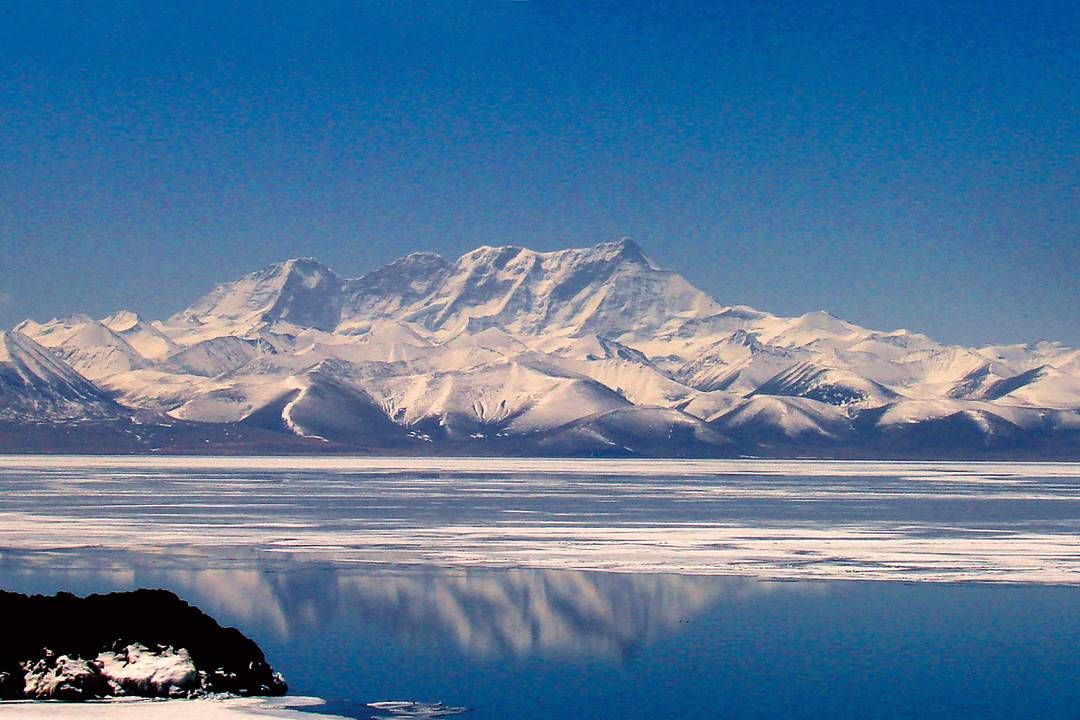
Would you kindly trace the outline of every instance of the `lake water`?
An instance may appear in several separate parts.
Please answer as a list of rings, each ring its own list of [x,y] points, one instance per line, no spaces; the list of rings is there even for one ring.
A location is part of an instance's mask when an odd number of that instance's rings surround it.
[[[430,460],[113,459],[0,457],[0,587],[26,592],[93,592],[163,586],[255,638],[296,692],[328,698],[334,711],[362,718],[378,714],[365,703],[406,699],[468,707],[467,720],[578,718],[1073,718],[1080,703],[1080,468],[1072,465],[702,462],[676,463]]]

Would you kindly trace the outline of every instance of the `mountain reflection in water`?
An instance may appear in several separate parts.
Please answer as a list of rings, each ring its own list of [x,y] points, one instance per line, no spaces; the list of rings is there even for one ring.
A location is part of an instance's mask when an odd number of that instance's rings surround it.
[[[620,658],[632,653],[637,647],[673,631],[718,602],[778,591],[821,592],[825,586],[811,583],[771,583],[751,579],[659,574],[634,574],[534,569],[490,570],[435,569],[358,571],[339,567],[304,564],[296,567],[265,569],[224,568],[198,569],[125,568],[49,570],[43,573],[57,588],[82,592],[152,586],[165,586],[224,621],[281,641],[320,630],[342,619],[378,626],[406,643],[451,642],[462,651],[481,657],[518,656]],[[4,586],[19,585],[17,572],[4,568]],[[40,585],[43,571],[34,571]]]
[[[623,657],[642,644],[668,633],[724,597],[743,596],[782,588],[806,590],[812,586],[758,582],[751,580],[654,574],[650,575],[547,570],[378,572],[364,573],[324,569],[281,573],[223,570],[197,571],[177,575],[177,581],[212,608],[283,637],[315,631],[337,618],[350,617],[381,626],[404,642],[450,640],[463,651],[480,656],[552,656]]]

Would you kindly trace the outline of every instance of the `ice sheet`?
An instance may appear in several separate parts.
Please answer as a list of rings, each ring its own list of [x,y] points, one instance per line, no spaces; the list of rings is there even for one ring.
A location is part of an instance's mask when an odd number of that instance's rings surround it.
[[[619,461],[428,458],[96,458],[11,456],[0,458],[0,547],[18,551],[139,552],[194,565],[244,563],[254,554],[261,558],[316,559],[335,563],[430,564],[446,566],[500,566],[741,575],[777,579],[872,579],[1080,584],[1080,465],[1056,463],[923,463],[784,461]]]

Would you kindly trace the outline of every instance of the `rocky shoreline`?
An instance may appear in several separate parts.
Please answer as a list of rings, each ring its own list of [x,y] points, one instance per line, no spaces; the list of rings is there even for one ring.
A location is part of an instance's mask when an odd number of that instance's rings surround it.
[[[274,672],[258,645],[235,628],[223,628],[212,618],[166,590],[139,590],[80,597],[65,592],[51,596],[29,595],[0,591],[0,615],[8,625],[0,647],[0,700],[37,699],[76,701],[115,697],[195,698],[212,695],[277,696],[286,694],[287,686],[280,674]]]

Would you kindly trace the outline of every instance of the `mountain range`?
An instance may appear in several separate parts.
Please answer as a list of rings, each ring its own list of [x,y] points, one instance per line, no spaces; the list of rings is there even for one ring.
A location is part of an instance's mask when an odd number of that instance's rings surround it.
[[[519,247],[480,247],[453,261],[428,253],[415,253],[357,278],[344,278],[312,258],[291,259],[221,285],[170,319],[149,321],[128,310],[100,319],[82,315],[40,323],[28,319],[0,336],[0,451],[199,452],[339,452],[642,456],[989,457],[1080,458],[1080,351],[1053,342],[973,348],[942,344],[914,331],[872,331],[819,311],[791,318],[718,302],[678,274],[658,266],[631,240],[590,247],[542,253]]]

